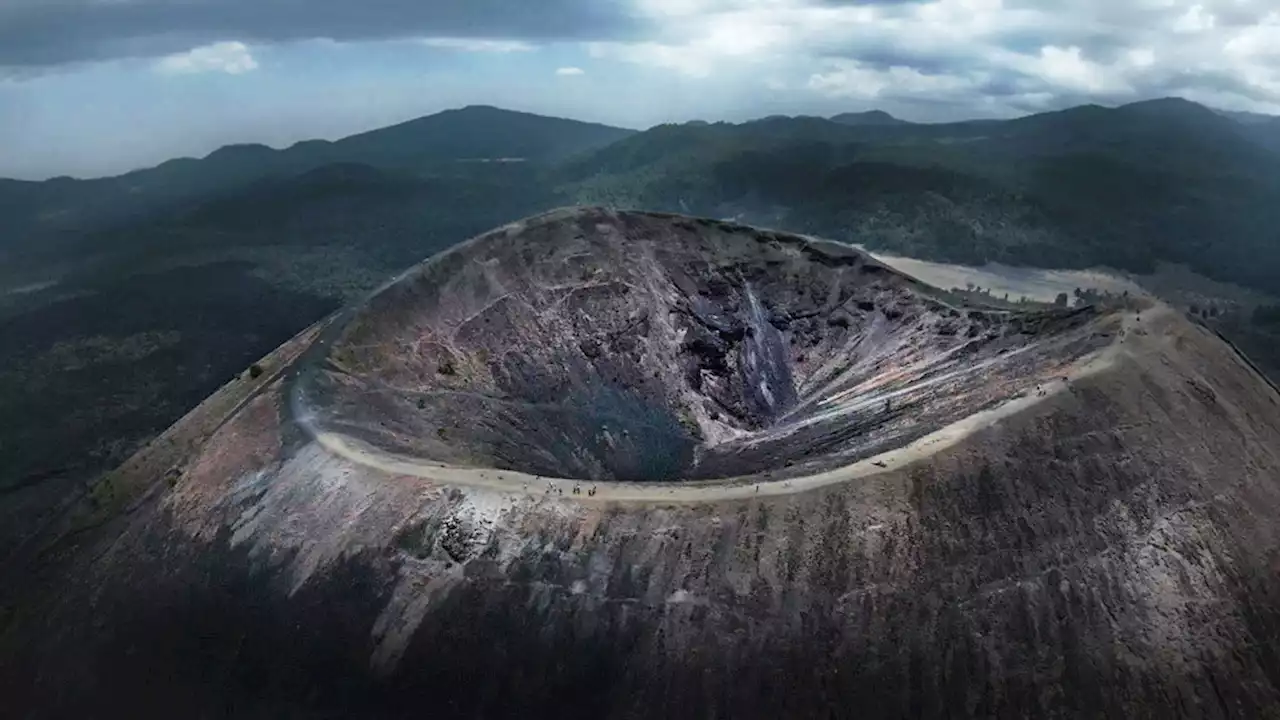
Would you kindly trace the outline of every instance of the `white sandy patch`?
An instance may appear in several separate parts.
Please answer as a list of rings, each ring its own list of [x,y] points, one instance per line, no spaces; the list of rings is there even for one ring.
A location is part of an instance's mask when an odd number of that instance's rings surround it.
[[[40,282],[27,284],[10,288],[0,288],[0,296],[17,295],[24,295],[33,293],[53,287],[58,284],[57,281]]]
[[[1011,302],[1024,297],[1037,302],[1053,302],[1057,295],[1064,292],[1074,301],[1074,289],[1092,289],[1116,294],[1147,295],[1146,291],[1135,282],[1119,276],[1096,270],[1054,270],[990,264],[980,267],[972,267],[944,264],[910,258],[871,253],[877,259],[928,284],[944,289],[965,288],[969,282],[991,291],[991,295],[999,298],[1007,293]]]

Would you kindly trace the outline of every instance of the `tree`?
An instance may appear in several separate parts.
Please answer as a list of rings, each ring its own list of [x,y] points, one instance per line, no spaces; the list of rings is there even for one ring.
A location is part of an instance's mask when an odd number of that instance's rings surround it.
[[[1054,301],[1054,305],[1060,307],[1067,307],[1069,300],[1069,296],[1065,292],[1058,294]]]
[[[1254,323],[1260,325],[1280,326],[1280,305],[1274,306],[1261,305],[1254,309],[1252,318]]]

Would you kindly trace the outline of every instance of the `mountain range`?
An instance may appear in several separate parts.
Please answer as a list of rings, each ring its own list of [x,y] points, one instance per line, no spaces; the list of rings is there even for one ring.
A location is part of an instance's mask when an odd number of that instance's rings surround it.
[[[1014,119],[915,124],[875,110],[826,118],[776,116],[743,123],[689,122],[637,131],[478,106],[453,110],[339,140],[302,142],[284,149],[242,144],[105,179],[0,180],[0,494],[0,549],[20,541],[66,496],[115,463],[283,340],[408,265],[491,227],[553,207],[580,203],[724,217],[861,244],[875,250],[944,261],[1077,268],[1104,266],[1141,274],[1168,263],[1263,294],[1280,295],[1280,118],[1215,110],[1171,97],[1111,108],[1090,105]],[[1253,348],[1280,347],[1254,327],[1240,327]]]
[[[482,193],[516,210],[589,202],[717,215],[733,214],[908,254],[969,262],[1048,263],[1061,266],[1108,265],[1141,272],[1162,261],[1184,263],[1209,276],[1265,289],[1280,284],[1280,253],[1267,253],[1276,243],[1271,211],[1280,185],[1280,118],[1219,112],[1172,97],[1112,108],[1086,106],[1005,121],[915,124],[879,111],[841,114],[831,118],[777,116],[740,124],[702,122],[659,126],[642,132],[482,107],[454,110],[334,141],[307,141],[279,151],[262,145],[229,145],[202,159],[180,159],[113,178],[35,182],[0,181],[0,209],[8,225],[0,244],[9,257],[9,273],[34,271],[44,262],[66,263],[129,252],[130,238],[153,235],[161,228],[197,235],[251,217],[236,230],[253,234],[335,211],[328,199],[338,192],[348,222],[420,214],[438,191]],[[469,212],[451,200],[448,214]],[[175,243],[167,250],[182,253],[187,244]]]

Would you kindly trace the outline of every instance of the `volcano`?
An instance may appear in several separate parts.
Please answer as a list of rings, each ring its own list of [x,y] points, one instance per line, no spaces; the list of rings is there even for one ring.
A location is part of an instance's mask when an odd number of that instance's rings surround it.
[[[969,304],[841,244],[705,219],[589,208],[557,211],[492,231],[415,266],[364,300],[299,335],[199,407],[109,477],[43,549],[47,571],[12,600],[4,646],[15,660],[0,671],[5,697],[38,718],[111,713],[259,717],[888,717],[1261,716],[1280,709],[1280,395],[1229,344],[1160,303],[1010,310]]]

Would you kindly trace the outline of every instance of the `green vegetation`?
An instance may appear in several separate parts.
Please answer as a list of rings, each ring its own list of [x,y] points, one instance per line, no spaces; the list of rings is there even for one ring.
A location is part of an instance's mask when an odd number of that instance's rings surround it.
[[[1237,122],[1186,101],[1168,100],[1136,104],[1113,110],[1091,106],[1001,123],[847,126],[814,118],[776,119],[743,125],[665,126],[631,137],[570,165],[564,176],[575,199],[739,218],[854,242],[899,254],[969,264],[991,261],[1046,267],[1106,266],[1146,273],[1162,262],[1183,264],[1207,276],[1269,290],[1280,289],[1280,159],[1243,132]],[[583,172],[594,163],[596,174]]]
[[[1259,306],[1253,311],[1252,318],[1252,322],[1260,326],[1280,330],[1280,305],[1273,306]]]
[[[393,269],[499,223],[562,204],[596,204],[725,216],[859,243],[877,249],[939,261],[1068,267],[1106,266],[1146,273],[1162,262],[1183,264],[1204,275],[1271,291],[1280,287],[1280,158],[1269,149],[1280,130],[1272,123],[1237,121],[1190,102],[1169,99],[1109,109],[1086,106],[1014,120],[925,125],[904,123],[882,113],[847,114],[833,119],[776,117],[740,124],[665,124],[641,133],[481,107],[447,112],[339,141],[302,143],[280,152],[263,146],[229,146],[202,160],[180,160],[114,179],[0,184],[0,208],[11,209],[21,235],[40,242],[11,243],[10,268],[78,265],[78,272],[125,274],[185,255],[252,247],[360,248],[357,265]]]

